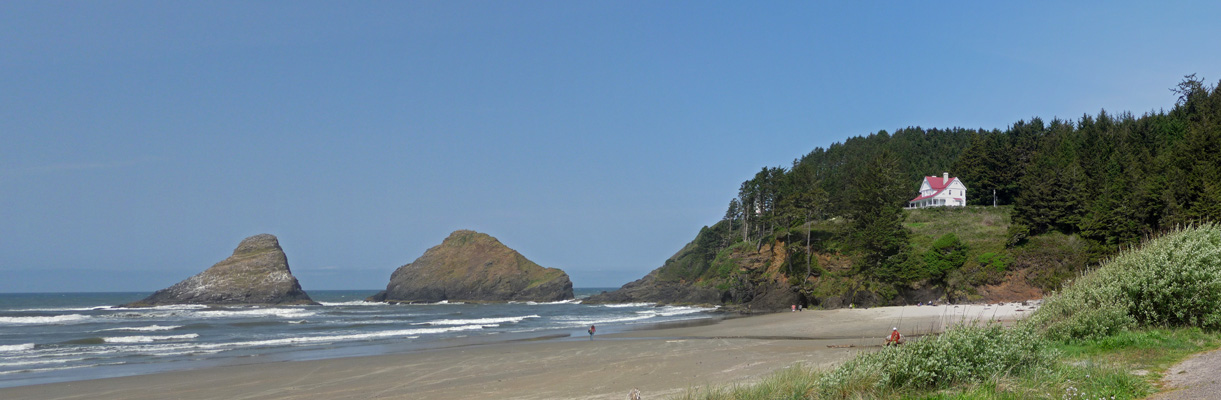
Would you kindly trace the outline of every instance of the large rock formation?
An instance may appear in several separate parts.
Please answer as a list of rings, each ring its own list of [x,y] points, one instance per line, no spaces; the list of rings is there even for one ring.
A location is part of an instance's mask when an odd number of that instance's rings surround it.
[[[572,284],[567,274],[559,269],[541,267],[487,234],[466,230],[454,232],[439,245],[429,249],[418,259],[395,270],[385,290],[369,298],[370,301],[405,302],[471,301],[560,301],[574,298]]]
[[[245,239],[240,243],[231,256],[200,273],[165,289],[157,291],[145,299],[124,305],[128,307],[138,307],[177,304],[243,305],[278,305],[317,304],[302,290],[298,281],[291,273],[286,256],[274,235],[260,234]]]

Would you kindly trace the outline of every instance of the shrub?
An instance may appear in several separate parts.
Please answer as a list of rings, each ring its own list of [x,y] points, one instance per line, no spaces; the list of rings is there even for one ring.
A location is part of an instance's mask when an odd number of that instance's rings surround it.
[[[1221,328],[1221,228],[1213,223],[1180,230],[1147,242],[1142,247],[1121,253],[1095,270],[1070,283],[1059,293],[1048,297],[1046,303],[1026,322],[1044,331],[1053,339],[1097,338],[1138,326],[1165,327],[1197,327],[1213,330]]]
[[[962,267],[966,260],[967,250],[966,246],[952,233],[947,233],[934,242],[931,249],[925,253],[924,260],[930,276],[937,279],[944,280],[947,273]]]
[[[1005,253],[999,253],[987,252],[977,256],[977,262],[982,266],[993,271],[1000,272],[1005,272],[1013,262],[1012,257]]]
[[[819,383],[820,394],[832,398],[850,397],[849,393],[857,393],[867,387],[874,390],[940,389],[963,383],[980,383],[994,378],[1044,370],[1052,366],[1057,353],[1049,347],[1047,341],[1033,331],[1026,329],[1007,329],[997,324],[960,326],[939,335],[912,342],[900,347],[889,347],[877,352],[860,355],[823,376]]]

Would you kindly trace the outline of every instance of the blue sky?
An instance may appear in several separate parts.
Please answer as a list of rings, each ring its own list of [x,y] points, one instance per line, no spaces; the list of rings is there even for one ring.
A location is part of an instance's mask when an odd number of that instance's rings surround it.
[[[1033,116],[1075,118],[1101,110],[1145,112],[1173,106],[1172,86],[1192,72],[1214,84],[1221,74],[1219,7],[1216,2],[1005,2],[779,2],[423,2],[81,2],[3,1],[0,10],[0,291],[152,291],[172,284],[225,259],[242,238],[259,233],[277,234],[304,289],[382,289],[394,269],[415,259],[457,228],[489,233],[541,265],[565,269],[578,287],[616,287],[651,271],[721,215],[740,184],[764,166],[788,166],[796,157],[850,137],[909,126],[1002,128]]]

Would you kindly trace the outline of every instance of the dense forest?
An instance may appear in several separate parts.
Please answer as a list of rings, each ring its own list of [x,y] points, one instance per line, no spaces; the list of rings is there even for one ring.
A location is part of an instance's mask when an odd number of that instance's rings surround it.
[[[1170,111],[1150,112],[1138,117],[1130,113],[1085,115],[1074,121],[1033,119],[1016,122],[1004,130],[902,128],[892,133],[883,131],[817,149],[793,161],[790,167],[766,167],[741,185],[737,197],[731,199],[723,221],[703,229],[691,245],[660,269],[662,279],[702,282],[725,289],[733,285],[733,271],[743,263],[727,254],[735,249],[757,251],[780,242],[785,246],[787,278],[797,287],[819,276],[818,253],[843,253],[851,262],[850,274],[877,285],[904,285],[922,281],[947,283],[948,271],[962,266],[963,241],[950,234],[920,252],[912,247],[911,230],[904,226],[906,201],[914,196],[921,177],[949,173],[960,178],[969,189],[969,206],[998,205],[1009,213],[1003,247],[1017,248],[1043,235],[1069,236],[1084,243],[1080,249],[1082,264],[1096,263],[1120,249],[1173,226],[1221,219],[1221,89],[1189,75],[1170,91],[1177,101]],[[970,263],[986,264],[992,261],[981,258]]]

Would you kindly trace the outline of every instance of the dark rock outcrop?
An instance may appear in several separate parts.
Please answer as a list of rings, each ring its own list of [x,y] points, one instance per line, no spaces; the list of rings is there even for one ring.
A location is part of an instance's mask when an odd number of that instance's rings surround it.
[[[560,301],[574,298],[572,284],[567,274],[559,269],[541,267],[487,234],[466,230],[454,232],[439,245],[429,249],[418,259],[395,270],[386,289],[367,300],[373,301],[400,302],[481,301]]]
[[[722,300],[722,292],[713,288],[703,287],[676,281],[665,281],[658,279],[660,267],[642,278],[624,285],[618,290],[596,294],[584,300],[584,304],[649,302],[668,304],[720,304]]]
[[[275,236],[268,234],[260,234],[245,239],[240,243],[231,256],[200,273],[165,289],[157,291],[145,299],[124,305],[126,307],[142,307],[175,304],[243,305],[281,305],[316,304],[302,289],[296,278],[291,274],[286,257]]]
[[[650,302],[664,304],[697,304],[722,305],[744,312],[771,312],[787,310],[793,305],[808,305],[809,301],[801,293],[786,282],[788,278],[779,271],[784,263],[783,245],[762,245],[756,250],[730,255],[734,264],[733,271],[725,273],[722,266],[714,266],[712,258],[716,253],[716,240],[708,240],[708,235],[716,230],[705,227],[694,240],[686,245],[671,257],[661,266],[640,279],[626,284],[617,290],[594,295],[584,300],[585,304]]]

